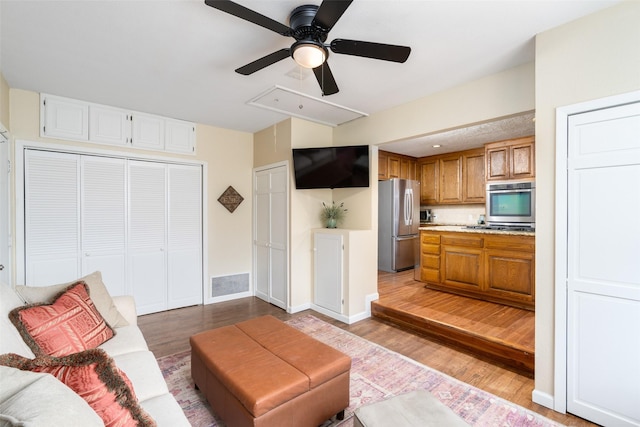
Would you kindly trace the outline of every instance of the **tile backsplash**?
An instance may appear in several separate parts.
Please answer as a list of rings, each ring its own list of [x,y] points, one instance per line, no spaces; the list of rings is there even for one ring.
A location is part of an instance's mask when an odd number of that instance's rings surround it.
[[[422,207],[430,208],[433,216],[434,216],[433,223],[447,225],[470,225],[477,224],[480,215],[484,215],[486,210],[484,204],[480,205],[481,204],[475,205],[472,205],[432,206],[424,206]]]

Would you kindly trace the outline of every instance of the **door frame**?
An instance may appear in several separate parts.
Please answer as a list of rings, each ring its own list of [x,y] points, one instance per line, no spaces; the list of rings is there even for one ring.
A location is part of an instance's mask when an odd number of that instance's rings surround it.
[[[0,171],[5,177],[1,180],[3,187],[0,191],[0,203],[0,208],[2,211],[0,214],[0,263],[4,265],[2,272],[0,272],[0,281],[7,285],[12,286],[13,282],[12,274],[13,268],[13,245],[12,240],[13,238],[11,229],[12,223],[12,164],[12,136],[0,122]]]
[[[568,335],[567,326],[567,305],[568,301],[567,290],[567,282],[568,244],[567,240],[568,226],[568,173],[567,169],[568,153],[568,119],[572,115],[633,103],[640,102],[640,90],[627,93],[556,108],[556,181],[555,190],[556,194],[555,203],[555,287],[554,362],[554,382],[553,409],[561,413],[566,413],[567,403],[567,339]]]
[[[208,260],[208,165],[207,161],[185,159],[159,155],[152,155],[140,154],[130,151],[122,151],[72,145],[24,140],[15,140],[13,158],[13,167],[15,179],[13,188],[15,196],[15,211],[13,212],[15,220],[15,248],[14,252],[15,276],[15,283],[19,285],[25,285],[26,270],[25,247],[25,227],[24,192],[25,188],[24,175],[24,158],[25,150],[31,149],[54,152],[60,152],[81,155],[88,155],[121,158],[132,160],[151,161],[199,166],[202,168],[202,204],[201,208],[202,222],[201,226],[202,238],[202,287],[203,305],[211,302],[209,297]]]
[[[286,181],[287,185],[286,194],[286,208],[287,216],[286,220],[287,224],[286,229],[286,272],[287,276],[286,281],[286,292],[287,296],[286,307],[287,312],[291,313],[291,268],[290,264],[291,260],[290,255],[291,216],[290,212],[291,200],[291,177],[289,161],[285,160],[266,165],[255,167],[252,173],[252,186],[254,186],[256,181],[256,174],[263,171],[284,167],[286,174]],[[252,203],[253,207],[252,218],[252,276],[251,280],[252,286],[252,295],[257,296],[257,253],[256,247],[257,219],[256,187],[252,187]]]

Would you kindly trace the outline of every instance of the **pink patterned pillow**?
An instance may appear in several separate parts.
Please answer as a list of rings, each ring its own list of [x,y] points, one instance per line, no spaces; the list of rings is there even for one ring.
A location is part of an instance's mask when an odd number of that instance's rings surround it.
[[[156,426],[155,422],[139,405],[129,379],[121,370],[116,367],[114,361],[102,349],[92,349],[61,358],[45,356],[31,360],[15,354],[0,355],[0,365],[8,366],[19,369],[35,372],[42,372],[51,374],[66,385],[87,402],[96,413],[100,416],[107,427],[143,426]]]
[[[114,331],[106,323],[89,297],[88,288],[84,282],[80,281],[71,285],[50,304],[36,304],[19,307],[9,312],[9,317],[36,356],[46,355],[55,356],[64,356],[81,351],[97,347],[114,336]]]

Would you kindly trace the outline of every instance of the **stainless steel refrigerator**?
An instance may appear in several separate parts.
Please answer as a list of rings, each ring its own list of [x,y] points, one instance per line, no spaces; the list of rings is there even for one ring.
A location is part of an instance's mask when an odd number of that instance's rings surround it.
[[[413,268],[418,264],[419,232],[419,210],[420,184],[417,180],[393,179],[378,182],[378,203],[379,207],[378,224],[378,268],[383,271],[394,272]]]

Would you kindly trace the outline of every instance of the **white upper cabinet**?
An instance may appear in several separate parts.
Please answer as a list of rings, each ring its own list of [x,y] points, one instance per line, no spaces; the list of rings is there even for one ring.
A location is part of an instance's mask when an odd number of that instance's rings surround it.
[[[40,103],[41,111],[41,136],[74,140],[88,141],[88,127],[89,108],[87,103],[71,99],[42,94]]]
[[[184,154],[195,154],[195,146],[196,136],[194,123],[113,107],[45,94],[41,94],[41,137],[48,137],[130,147],[149,150],[153,150]]]
[[[132,146],[139,148],[157,150],[164,150],[164,118],[157,116],[139,113],[133,113],[132,124]]]
[[[95,104],[91,104],[89,108],[90,121],[89,132],[89,140],[92,142],[111,144],[124,146],[130,143],[131,126],[130,115],[126,111],[119,109]]]
[[[195,154],[195,124],[185,121],[170,119],[165,119],[165,150],[169,152]]]

